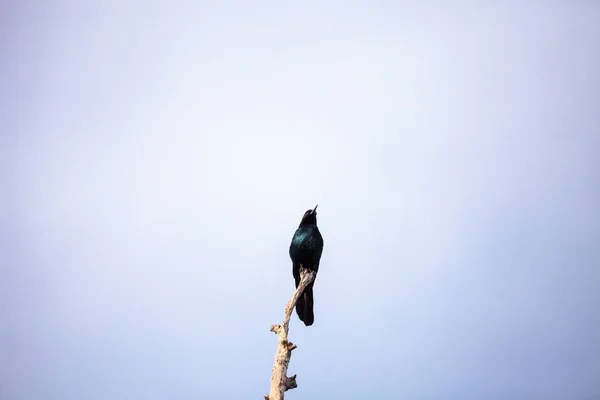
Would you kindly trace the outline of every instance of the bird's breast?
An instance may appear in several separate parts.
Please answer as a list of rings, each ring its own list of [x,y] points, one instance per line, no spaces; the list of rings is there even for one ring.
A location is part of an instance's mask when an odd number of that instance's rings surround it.
[[[303,246],[308,245],[312,241],[313,235],[312,231],[308,229],[305,229],[299,228],[294,235],[292,241],[292,245],[299,246]]]

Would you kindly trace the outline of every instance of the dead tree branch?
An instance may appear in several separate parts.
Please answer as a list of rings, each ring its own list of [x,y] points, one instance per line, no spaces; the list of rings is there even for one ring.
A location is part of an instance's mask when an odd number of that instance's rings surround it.
[[[296,374],[288,378],[287,371],[291,356],[291,353],[297,346],[288,341],[288,334],[290,318],[298,300],[306,287],[314,280],[316,273],[301,267],[300,272],[301,280],[294,294],[285,307],[283,323],[280,325],[272,325],[270,330],[278,335],[278,342],[271,379],[269,396],[265,396],[265,400],[283,400],[285,391],[292,389],[297,387],[296,378]]]

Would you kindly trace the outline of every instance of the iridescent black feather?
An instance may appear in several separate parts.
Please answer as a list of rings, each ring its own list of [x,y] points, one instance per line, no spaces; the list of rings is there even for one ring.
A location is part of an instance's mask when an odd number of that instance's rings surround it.
[[[293,274],[297,288],[300,281],[300,268],[303,267],[313,271],[318,272],[319,265],[324,245],[323,239],[317,226],[316,212],[317,206],[311,210],[307,210],[304,215],[298,228],[293,236],[289,251],[290,256],[293,263]],[[307,326],[313,325],[314,320],[314,313],[313,309],[314,303],[313,292],[314,280],[306,288],[300,297],[296,306],[296,311],[300,319]]]

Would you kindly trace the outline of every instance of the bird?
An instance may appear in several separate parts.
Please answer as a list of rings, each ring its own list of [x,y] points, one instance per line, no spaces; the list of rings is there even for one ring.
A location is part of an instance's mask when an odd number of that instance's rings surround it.
[[[312,209],[310,209],[305,212],[299,225],[293,236],[289,249],[289,253],[293,266],[293,276],[295,280],[295,285],[297,289],[301,280],[300,273],[301,267],[311,270],[317,274],[324,245],[322,236],[317,226],[317,211],[318,204]],[[296,305],[296,311],[299,318],[307,327],[314,323],[314,302],[313,293],[314,279],[305,289],[300,296]]]

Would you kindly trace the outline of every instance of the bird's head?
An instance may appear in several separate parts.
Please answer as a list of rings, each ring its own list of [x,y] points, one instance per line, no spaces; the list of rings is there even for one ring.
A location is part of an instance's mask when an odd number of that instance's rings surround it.
[[[312,225],[316,225],[317,223],[317,212],[316,212],[318,205],[317,205],[312,209],[310,209],[305,212],[303,216],[301,221],[300,226]]]

